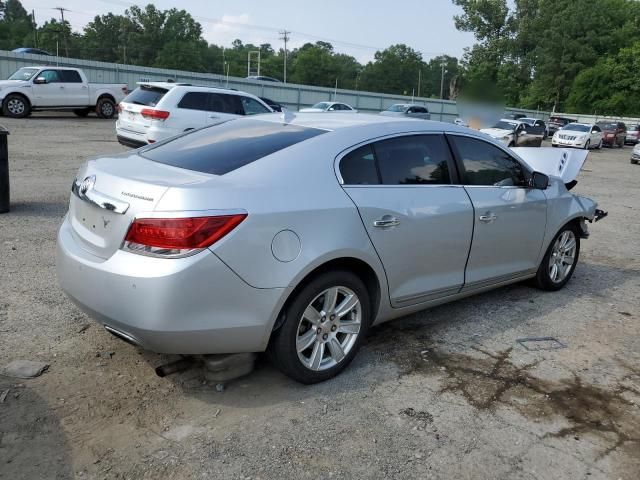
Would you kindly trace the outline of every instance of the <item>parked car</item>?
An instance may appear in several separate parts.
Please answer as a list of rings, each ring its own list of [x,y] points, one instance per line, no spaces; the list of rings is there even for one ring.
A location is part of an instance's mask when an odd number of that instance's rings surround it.
[[[503,118],[513,120],[519,120],[526,117],[526,115],[521,113],[513,113],[505,112],[505,115],[504,113]]]
[[[12,50],[12,52],[17,53],[23,53],[32,54],[43,55],[52,56],[52,54],[44,50],[36,48],[28,47],[22,47]]]
[[[264,81],[271,82],[276,82],[281,83],[281,81],[275,78],[267,76],[248,76],[245,78],[252,80]]]
[[[617,146],[622,148],[626,141],[627,130],[626,126],[623,122],[611,121],[601,121],[596,124],[603,132],[603,144],[610,147]]]
[[[465,120],[461,118],[456,118],[453,123],[459,126],[468,127],[469,127],[469,123]]]
[[[490,128],[481,129],[480,132],[487,134],[509,147],[522,146],[541,147],[544,130],[538,127],[532,127],[519,120],[502,119]]]
[[[299,112],[340,112],[344,113],[346,112],[355,113],[358,111],[350,106],[344,103],[336,102],[319,102],[312,106],[313,107],[299,109]]]
[[[248,93],[234,90],[164,82],[142,83],[119,104],[119,117],[116,123],[116,133],[119,143],[135,148],[209,125],[214,125],[240,116],[273,113],[272,109],[257,97]]]
[[[128,92],[127,84],[107,84],[89,83],[82,69],[50,66],[22,67],[12,74],[8,80],[0,81],[0,100],[4,115],[15,118],[21,118],[29,116],[33,111],[48,110],[69,110],[74,112],[77,116],[84,117],[94,110],[100,118],[110,119],[116,114],[116,105]]]
[[[577,122],[578,120],[565,117],[555,116],[551,116],[547,123],[548,135],[552,135],[559,130],[568,124]]]
[[[548,135],[548,129],[544,121],[534,118],[527,117],[523,117],[518,120],[530,126],[543,130],[543,140],[547,139]]]
[[[630,162],[632,164],[636,164],[640,163],[640,143],[634,146]]]
[[[278,112],[282,112],[282,110],[283,106],[280,104],[268,98],[264,97],[258,97],[274,111]]]
[[[596,148],[601,149],[604,141],[603,133],[598,125],[594,124],[580,123],[575,122],[567,125],[553,135],[552,142],[552,147],[575,147],[585,149]]]
[[[323,381],[339,373],[354,358],[370,326],[489,289],[531,278],[543,290],[559,290],[569,281],[578,262],[581,239],[588,237],[586,222],[605,216],[592,200],[567,192],[586,157],[586,152],[520,148],[530,161],[479,132],[450,124],[391,118],[378,115],[298,114],[284,122],[280,113],[233,120],[130,152],[92,160],[82,166],[72,184],[69,210],[57,234],[57,274],[61,286],[74,302],[116,336],[155,352],[190,354],[257,352],[269,349],[277,367],[303,384]]]
[[[625,142],[627,144],[635,145],[639,143],[640,139],[640,125],[635,125],[628,128]]]
[[[390,116],[394,116],[414,118],[429,120],[431,116],[426,106],[421,105],[411,104],[394,104],[384,111],[380,112],[381,115]]]

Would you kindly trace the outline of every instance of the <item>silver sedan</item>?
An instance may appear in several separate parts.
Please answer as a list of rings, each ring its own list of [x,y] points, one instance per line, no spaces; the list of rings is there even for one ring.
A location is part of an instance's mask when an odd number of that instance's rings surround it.
[[[275,364],[290,377],[308,384],[334,377],[351,362],[371,326],[439,304],[529,278],[544,290],[559,290],[569,281],[577,264],[581,240],[588,235],[586,223],[602,215],[592,200],[569,193],[587,152],[558,149],[509,149],[479,132],[450,124],[399,119],[375,115],[272,114],[257,118],[233,120],[126,153],[88,161],[79,171],[72,185],[69,210],[59,230],[57,264],[59,282],[70,298],[114,335],[147,349],[165,353],[200,354],[271,351]]]

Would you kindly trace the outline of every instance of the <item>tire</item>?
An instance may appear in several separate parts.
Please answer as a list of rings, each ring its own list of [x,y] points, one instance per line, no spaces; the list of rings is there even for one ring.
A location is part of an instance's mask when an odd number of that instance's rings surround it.
[[[371,323],[370,299],[368,291],[360,278],[348,271],[331,271],[320,275],[311,281],[296,293],[284,311],[284,324],[272,334],[269,349],[269,355],[278,369],[291,378],[303,384],[313,384],[327,380],[337,375],[349,365],[359,349]],[[340,305],[344,305],[353,294],[358,302],[340,316],[333,313]],[[334,308],[330,308],[332,295],[327,296],[327,292],[334,294]]]
[[[584,146],[583,149],[588,150],[590,149],[590,140],[587,140],[587,141]]]
[[[603,148],[603,144],[602,140],[600,140],[596,148],[596,149],[601,150]]]
[[[114,101],[107,97],[103,97],[98,100],[95,110],[99,118],[106,119],[112,119],[116,112],[116,106]]]
[[[73,110],[73,112],[76,116],[81,117],[87,117],[91,111],[91,109],[90,108],[87,108],[83,109],[79,109]]]
[[[564,287],[572,276],[579,258],[580,242],[579,232],[574,224],[567,224],[555,235],[548,248],[539,267],[534,281],[537,288],[549,291],[556,291]],[[571,240],[575,241],[575,246],[567,249],[567,245]],[[568,264],[565,260],[571,256],[566,253],[571,253],[572,250],[572,263]],[[565,233],[568,237],[565,243]],[[555,263],[556,269],[552,269]]]
[[[21,95],[17,94],[9,94],[5,99],[2,106],[3,114],[6,116],[13,118],[24,118],[30,115],[31,111],[31,106],[27,98]]]

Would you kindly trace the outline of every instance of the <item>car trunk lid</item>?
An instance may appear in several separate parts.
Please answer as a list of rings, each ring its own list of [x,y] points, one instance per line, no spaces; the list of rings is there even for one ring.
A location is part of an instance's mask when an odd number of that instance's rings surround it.
[[[69,217],[74,237],[82,248],[100,258],[107,259],[119,249],[134,218],[152,212],[162,197],[169,188],[211,180],[211,176],[157,163],[143,158],[135,154],[126,154],[120,156],[108,157],[90,161],[80,170],[72,188],[69,212]]]
[[[120,128],[138,134],[145,134],[154,120],[150,117],[142,115],[142,111],[146,109],[154,110],[160,101],[169,90],[161,87],[150,85],[141,85],[128,95],[120,104],[120,112],[118,118]]]

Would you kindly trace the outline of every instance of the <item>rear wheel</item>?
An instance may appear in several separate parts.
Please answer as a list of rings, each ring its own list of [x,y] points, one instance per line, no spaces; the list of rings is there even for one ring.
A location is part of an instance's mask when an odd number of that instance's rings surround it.
[[[90,108],[86,108],[84,109],[79,109],[73,110],[73,112],[76,116],[80,117],[84,117],[88,116],[91,111],[91,109]]]
[[[282,326],[273,333],[269,348],[270,355],[276,366],[285,374],[301,383],[310,384],[330,379],[340,373],[354,359],[371,322],[371,315],[368,292],[361,279],[349,271],[332,271],[321,275],[310,282],[298,292],[284,312],[285,320]]]
[[[111,119],[115,115],[116,109],[114,101],[109,98],[103,97],[98,100],[96,107],[96,112],[99,117],[105,119]]]
[[[545,290],[553,291],[561,289],[570,279],[578,262],[580,246],[580,239],[576,227],[572,224],[567,224],[558,232],[552,241],[540,265],[535,278],[535,283],[538,288]]]
[[[17,94],[9,94],[5,99],[2,106],[4,115],[14,118],[24,118],[30,115],[31,111],[31,107],[29,102],[24,96]]]

